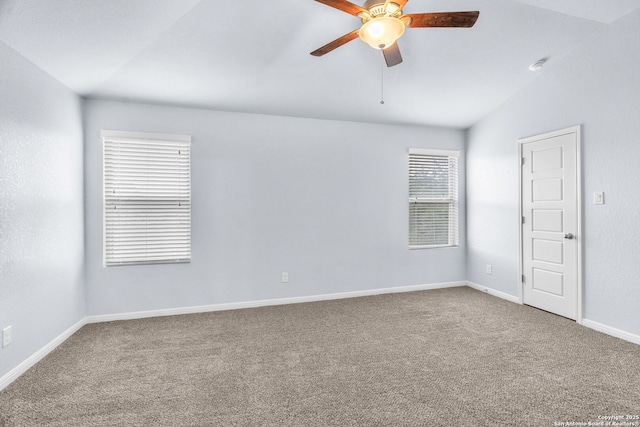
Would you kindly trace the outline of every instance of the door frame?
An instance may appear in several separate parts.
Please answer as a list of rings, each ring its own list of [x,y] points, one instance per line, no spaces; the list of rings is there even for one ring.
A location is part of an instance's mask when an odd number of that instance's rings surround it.
[[[518,139],[518,196],[519,204],[518,209],[519,213],[518,224],[519,251],[518,264],[518,300],[520,304],[524,304],[523,297],[524,289],[524,284],[522,280],[523,274],[523,233],[522,220],[523,216],[522,173],[523,145],[532,142],[568,134],[575,134],[576,140],[576,171],[577,235],[577,315],[576,322],[581,325],[583,321],[583,239],[582,211],[583,209],[582,200],[582,172],[581,149],[581,125],[577,125],[571,127],[523,138]]]

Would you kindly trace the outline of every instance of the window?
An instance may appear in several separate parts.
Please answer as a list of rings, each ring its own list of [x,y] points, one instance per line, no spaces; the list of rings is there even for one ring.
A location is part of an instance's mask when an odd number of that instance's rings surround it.
[[[458,151],[453,151],[418,149],[409,149],[409,245],[411,249],[453,246],[458,246]]]
[[[190,136],[144,134],[128,132],[103,131],[104,179],[104,266],[190,262],[191,254]]]

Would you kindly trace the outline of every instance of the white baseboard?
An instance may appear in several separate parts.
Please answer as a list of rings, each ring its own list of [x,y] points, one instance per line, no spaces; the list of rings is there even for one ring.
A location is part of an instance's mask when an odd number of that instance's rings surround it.
[[[16,367],[0,378],[0,391],[6,387],[47,355],[86,324],[122,320],[129,320],[155,317],[229,310],[291,304],[351,298],[376,295],[407,292],[465,286],[466,282],[451,282],[386,288],[347,292],[296,297],[230,303],[144,311],[91,316],[87,316],[65,331]]]
[[[41,360],[86,324],[85,319],[82,319],[66,330],[28,358],[6,374],[0,378],[0,392],[11,383]]]
[[[177,308],[91,316],[86,317],[76,323],[16,367],[0,378],[0,392],[6,387],[47,355],[86,324],[122,320],[127,320],[176,315],[240,309],[321,301],[361,297],[394,293],[398,293],[466,286],[515,303],[520,303],[518,297],[471,282],[461,281],[396,287],[357,291],[275,299],[197,306]],[[581,325],[633,343],[640,344],[640,336],[636,335],[586,319],[584,319]]]
[[[498,297],[514,303],[520,304],[520,301],[518,297],[499,291],[493,289],[488,287],[471,282],[467,282],[466,285],[476,290],[490,294],[490,295]]]
[[[377,295],[394,293],[398,293],[466,286],[466,282],[461,281],[419,285],[406,286],[336,293],[262,300],[217,304],[185,307],[144,311],[90,316],[86,318],[86,323],[96,323],[123,320],[129,320],[146,318],[200,313],[272,306],[333,300]]]
[[[640,336],[615,328],[587,319],[583,319],[579,323],[583,326],[626,341],[640,345]],[[472,288],[509,301],[520,304],[519,298],[503,292],[499,291],[471,282],[467,282],[467,286]]]
[[[640,345],[640,335],[636,335],[628,332],[605,325],[588,319],[583,319],[581,324],[586,327],[606,334],[627,341]]]

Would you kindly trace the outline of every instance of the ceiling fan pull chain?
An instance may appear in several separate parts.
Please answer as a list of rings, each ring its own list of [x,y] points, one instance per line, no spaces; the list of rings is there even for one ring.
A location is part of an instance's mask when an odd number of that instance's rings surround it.
[[[384,64],[381,64],[381,98],[380,103],[381,105],[384,104]]]

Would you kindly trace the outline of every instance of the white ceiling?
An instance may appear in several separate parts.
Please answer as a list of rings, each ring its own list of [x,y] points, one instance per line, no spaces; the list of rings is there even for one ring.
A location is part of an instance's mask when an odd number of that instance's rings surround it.
[[[479,20],[472,29],[408,29],[399,42],[404,62],[393,68],[383,67],[382,55],[357,39],[319,59],[308,53],[359,26],[359,19],[312,0],[253,0],[223,2],[219,0],[0,0],[0,39],[81,96],[133,100],[235,111],[328,119],[405,124],[426,124],[467,128],[540,75],[527,70],[531,62],[548,57],[548,69],[579,44],[589,42],[603,26],[640,7],[640,0],[412,0],[405,6],[405,13],[480,10]],[[382,77],[384,81],[384,105],[380,104]]]

